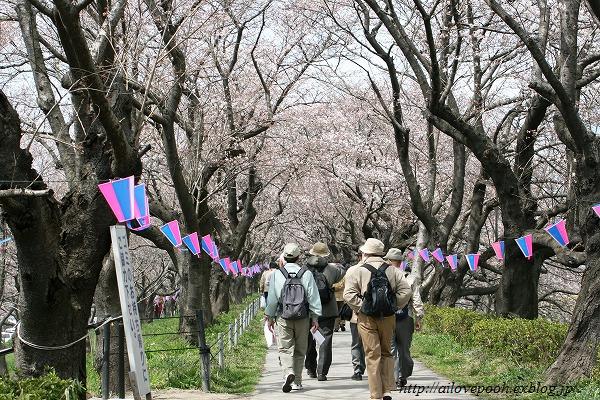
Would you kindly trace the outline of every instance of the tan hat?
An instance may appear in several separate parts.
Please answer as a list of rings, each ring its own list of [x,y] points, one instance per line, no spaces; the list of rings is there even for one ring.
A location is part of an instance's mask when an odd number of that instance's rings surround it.
[[[282,257],[287,258],[291,258],[291,259],[299,257],[301,253],[301,250],[299,245],[295,243],[289,243],[284,246]]]
[[[327,244],[326,244],[322,242],[316,242],[312,247],[308,253],[314,256],[324,257],[328,257],[330,254],[329,248],[328,248]]]
[[[385,253],[384,249],[385,249],[384,243],[379,240],[374,238],[368,238],[364,244],[359,248],[359,251],[364,254],[381,256]]]
[[[399,261],[403,260],[403,256],[401,250],[397,248],[390,248],[387,253],[384,257],[384,259],[390,260]]]

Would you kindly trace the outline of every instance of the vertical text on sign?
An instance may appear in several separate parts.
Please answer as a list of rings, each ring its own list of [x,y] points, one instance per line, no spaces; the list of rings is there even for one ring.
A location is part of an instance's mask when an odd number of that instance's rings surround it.
[[[146,357],[144,350],[140,319],[137,304],[137,297],[130,254],[129,252],[126,227],[122,226],[110,226],[111,232],[112,246],[117,278],[121,308],[127,346],[128,357],[131,371],[135,374],[138,390],[141,397],[145,397],[150,391],[150,382]]]

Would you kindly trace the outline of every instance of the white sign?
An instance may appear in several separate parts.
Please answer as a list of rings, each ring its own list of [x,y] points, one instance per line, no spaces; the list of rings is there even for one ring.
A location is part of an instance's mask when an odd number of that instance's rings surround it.
[[[117,225],[110,227],[112,243],[112,247],[115,263],[118,287],[128,354],[130,369],[135,375],[138,390],[141,397],[144,398],[150,393],[150,380],[148,370],[147,359],[144,350],[142,333],[137,304],[137,296],[136,292],[130,253],[129,252],[126,227]]]

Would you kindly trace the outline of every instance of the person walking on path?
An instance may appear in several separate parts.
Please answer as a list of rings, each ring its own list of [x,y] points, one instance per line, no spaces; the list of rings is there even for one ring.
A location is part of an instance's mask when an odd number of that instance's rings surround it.
[[[345,284],[345,275],[341,280],[333,285],[334,294],[335,294],[337,308],[339,311],[344,303],[343,297],[343,293]],[[342,332],[346,330],[345,325],[345,321],[338,317],[335,321],[334,332],[342,331]]]
[[[351,267],[347,272],[344,299],[357,314],[358,328],[364,348],[367,368],[370,395],[372,400],[392,400],[391,392],[395,387],[393,372],[394,364],[391,352],[391,344],[395,326],[395,311],[399,308],[404,308],[410,300],[412,293],[411,287],[399,269],[389,267],[382,258],[384,254],[384,244],[377,239],[369,238],[360,248],[363,263]]]
[[[411,286],[412,290],[412,296],[408,305],[396,312],[396,323],[395,334],[392,340],[392,353],[395,358],[395,368],[396,386],[398,390],[407,385],[407,380],[413,373],[414,362],[411,357],[410,350],[413,334],[415,330],[420,331],[424,314],[424,309],[420,294],[419,286],[415,282],[414,275],[410,274],[410,267],[403,271],[401,270],[402,254],[401,250],[394,248],[390,248],[384,259],[389,262],[391,266],[401,271]]]
[[[269,263],[269,269],[263,272],[260,279],[259,287],[259,291],[262,293],[265,300],[265,304],[268,297],[270,278],[272,274],[275,270],[279,268],[278,263],[273,261]]]
[[[304,361],[307,349],[307,332],[311,329],[314,333],[318,328],[318,317],[322,315],[321,303],[316,283],[312,273],[305,268],[301,268],[297,263],[301,253],[300,247],[294,243],[289,243],[284,246],[283,257],[286,264],[271,276],[265,313],[268,319],[269,328],[273,330],[275,325],[280,364],[283,370],[284,380],[282,391],[286,393],[302,389],[302,374]]]
[[[326,340],[319,346],[317,363],[317,344],[311,333],[308,333],[308,348],[305,361],[308,376],[312,378],[316,378],[320,381],[327,381],[327,376],[332,362],[332,341],[335,322],[338,315],[338,310],[336,300],[333,292],[332,285],[340,281],[343,277],[343,271],[339,268],[332,264],[328,264],[327,258],[330,254],[329,250],[326,244],[321,242],[316,242],[309,252],[310,256],[307,260],[307,266],[313,274],[319,293],[322,309],[322,315],[318,318],[319,330]]]
[[[353,312],[352,318],[349,323],[352,340],[351,343],[351,353],[353,368],[353,374],[351,378],[353,380],[361,380],[366,368],[364,348],[363,347],[362,340],[358,331],[358,325],[357,316],[355,312]]]

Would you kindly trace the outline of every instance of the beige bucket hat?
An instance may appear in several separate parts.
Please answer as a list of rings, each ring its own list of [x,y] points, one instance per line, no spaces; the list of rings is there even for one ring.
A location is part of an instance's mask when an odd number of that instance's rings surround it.
[[[368,254],[372,255],[383,256],[385,252],[385,248],[384,244],[380,240],[373,238],[368,238],[364,244],[359,248],[359,251],[364,254]]]
[[[383,258],[388,260],[401,261],[403,260],[403,256],[401,250],[397,248],[390,248],[387,253]]]
[[[330,255],[330,251],[326,243],[320,242],[316,242],[309,251],[309,254],[312,255],[322,257],[327,257]]]
[[[289,243],[284,246],[282,257],[291,259],[299,257],[301,253],[301,249],[299,245],[295,243]]]

